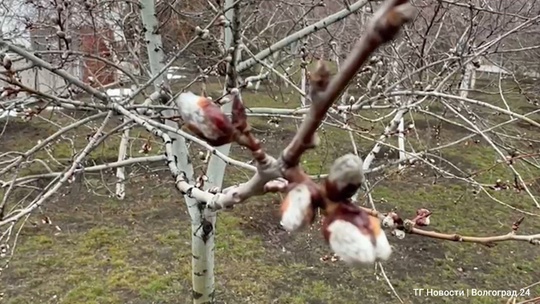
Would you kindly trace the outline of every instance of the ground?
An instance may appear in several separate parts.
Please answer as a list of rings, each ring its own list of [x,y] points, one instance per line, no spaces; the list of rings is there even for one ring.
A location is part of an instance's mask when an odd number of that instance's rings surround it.
[[[114,189],[114,171],[89,174],[65,187],[28,220],[19,237],[16,252],[9,266],[0,277],[0,290],[3,294],[2,303],[190,303],[190,285],[190,224],[185,205],[163,163],[133,166],[125,200],[121,201],[109,196],[107,188]],[[229,211],[219,213],[216,240],[216,297],[219,303],[400,303],[379,271],[372,266],[352,268],[340,262],[321,261],[321,257],[331,254],[316,226],[301,233],[289,234],[279,228],[279,194],[253,198]],[[396,292],[405,303],[506,303],[505,299],[494,297],[433,297],[415,296],[413,288],[516,290],[537,282],[540,277],[540,248],[523,242],[505,242],[491,248],[483,245],[443,241],[409,235],[401,240],[389,235],[395,253],[383,267]],[[490,196],[521,210],[539,213],[531,199],[523,192],[505,191],[478,192],[463,182],[438,176],[426,165],[419,164],[400,173],[390,170],[369,177],[373,182],[377,181],[373,194],[378,210],[388,211],[395,207],[405,217],[412,217],[417,208],[424,207],[433,211],[431,230],[481,236],[509,233],[511,225],[523,214],[494,201]],[[495,165],[498,156],[489,145],[478,136],[435,154],[457,165],[460,171],[432,155],[434,163],[456,174],[463,170],[478,173],[477,181],[493,185],[497,179],[512,180],[512,173],[502,165]],[[305,168],[310,174],[325,173],[334,159],[352,150],[348,134],[331,127],[320,130],[321,146],[303,158]],[[10,122],[3,133],[0,153],[15,149],[22,151],[58,129],[36,117],[30,123]],[[435,119],[417,113],[407,116],[407,121],[414,121],[417,131],[409,137],[412,145],[419,149],[421,142],[433,148],[435,140],[446,143],[465,135],[469,131],[444,123],[437,138],[434,130],[438,123]],[[266,123],[269,118],[252,118],[253,127],[270,154],[277,156],[294,133],[295,122],[283,120],[278,128]],[[244,98],[248,106],[286,106],[281,102],[292,97],[274,92],[278,101],[247,91]],[[91,155],[91,162],[115,161],[118,138],[112,138]],[[518,168],[531,183],[532,192],[539,198],[538,171],[519,162]],[[523,113],[532,106],[520,98],[510,83],[505,91],[517,112]],[[371,134],[356,134],[355,139],[364,156],[373,145],[361,136],[375,136],[383,125],[375,124]],[[61,163],[71,156],[68,141],[62,139],[51,152]],[[540,229],[539,217],[526,216],[519,233],[538,233]],[[235,168],[227,168],[226,185],[245,180],[249,173]],[[132,150],[136,156],[141,145],[149,136],[142,129],[135,129]],[[530,126],[516,124],[506,130],[506,136],[523,132],[540,134]],[[502,102],[492,95],[471,93],[473,98],[480,98],[498,105]],[[378,155],[376,164],[382,163],[385,157],[394,158],[396,153],[384,148]],[[232,156],[248,160],[247,152],[234,148]],[[535,286],[524,299],[540,295],[540,285]],[[533,142],[531,146],[518,148],[538,153],[538,145]],[[46,119],[66,119],[60,114],[43,114]],[[23,174],[36,174],[44,170],[25,168]],[[160,153],[157,139],[151,154]],[[23,191],[14,194],[16,199],[22,199]],[[497,90],[487,83],[483,89]],[[76,143],[84,144],[85,139],[80,136]],[[435,100],[431,107],[441,106]],[[388,142],[397,145],[394,137]]]

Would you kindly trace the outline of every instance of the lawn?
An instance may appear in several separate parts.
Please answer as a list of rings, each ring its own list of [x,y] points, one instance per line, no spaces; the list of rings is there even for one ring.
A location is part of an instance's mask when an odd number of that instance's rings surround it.
[[[114,188],[114,170],[91,173],[65,187],[28,220],[21,231],[16,252],[9,266],[0,277],[0,290],[3,294],[2,303],[189,303],[191,298],[190,287],[190,225],[186,207],[164,163],[130,166],[126,200],[119,201],[109,194]],[[219,303],[400,303],[384,278],[374,267],[349,267],[340,262],[321,261],[322,256],[332,254],[323,241],[318,225],[301,233],[289,234],[279,228],[279,194],[254,198],[218,216],[216,243],[216,296]],[[396,292],[406,303],[505,303],[505,299],[489,297],[461,298],[435,298],[415,296],[413,288],[456,289],[519,289],[540,280],[540,248],[523,242],[505,242],[494,247],[465,243],[454,243],[409,235],[402,240],[389,236],[395,252],[383,269]],[[481,192],[457,178],[448,178],[420,163],[399,173],[394,168],[368,176],[375,185],[373,194],[378,210],[386,211],[396,208],[404,217],[412,217],[417,208],[424,207],[433,211],[431,230],[482,236],[508,233],[522,213],[496,202],[493,198],[520,210],[539,213],[527,193],[510,190]],[[497,179],[513,181],[513,174],[504,164],[497,164],[499,156],[485,140],[476,136],[457,145],[431,153],[427,161],[465,179],[472,172],[479,183],[494,184]],[[13,121],[8,123],[1,138],[0,153],[14,150],[23,151],[59,129],[45,120],[64,125],[71,119],[62,113],[43,113],[29,122]],[[417,112],[406,115],[407,123],[414,122],[417,131],[408,136],[407,149],[423,150],[457,140],[471,132],[449,123],[441,123],[432,117]],[[334,159],[353,150],[348,133],[326,125],[320,130],[321,146],[303,157],[303,165],[310,174],[326,173]],[[268,117],[251,117],[250,121],[257,136],[263,140],[268,152],[276,157],[294,134],[299,120],[282,119],[278,127],[267,123]],[[84,147],[89,129],[83,127],[67,134],[46,152],[39,152],[36,157],[58,159],[47,163],[56,170],[69,161],[73,149]],[[274,91],[263,88],[261,93],[245,91],[244,99],[248,107],[290,107],[298,104],[298,97],[289,90]],[[506,125],[496,141],[528,153],[540,153],[540,144],[511,138],[526,131],[528,138],[540,138],[540,131],[522,122]],[[376,138],[385,126],[380,122],[372,123],[358,116],[356,125],[373,128],[370,132],[353,135],[364,157],[374,144],[365,137]],[[91,154],[88,164],[116,161],[119,136],[115,134]],[[519,160],[515,166],[530,185],[531,191],[540,199],[540,171],[529,164]],[[479,90],[470,96],[499,106],[505,105],[490,81],[478,81]],[[505,96],[517,113],[525,113],[533,108],[511,83],[505,83]],[[142,128],[134,128],[130,156],[140,156],[139,147],[150,137]],[[225,180],[228,185],[245,180],[250,172],[229,166]],[[540,233],[540,219],[526,216],[519,233]],[[509,118],[480,108],[475,108],[486,124]],[[397,156],[391,148],[382,147],[375,164]],[[44,173],[44,167],[35,163],[21,170],[21,174]],[[245,151],[234,146],[231,156],[245,160],[250,159]],[[25,189],[14,192],[13,200],[22,199],[30,190]],[[161,153],[159,139],[152,139],[155,143],[150,155]],[[211,96],[219,96],[219,86],[212,85],[207,88]],[[530,298],[540,295],[540,284],[530,289]],[[443,109],[434,99],[430,104],[431,110]],[[397,139],[393,136],[387,143],[397,147]],[[198,173],[203,165],[196,159],[195,167]],[[50,218],[51,224],[43,223],[44,216]],[[195,154],[199,149],[193,144],[190,148]],[[359,203],[366,204],[366,198],[362,196]]]

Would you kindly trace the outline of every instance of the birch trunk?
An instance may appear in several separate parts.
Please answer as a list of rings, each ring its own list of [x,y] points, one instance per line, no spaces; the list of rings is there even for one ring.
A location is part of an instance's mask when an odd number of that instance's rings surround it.
[[[207,235],[213,235],[213,225],[208,223],[207,217],[202,217],[200,205],[196,200],[184,195],[184,199],[187,205],[191,219],[192,237],[192,261],[193,303],[208,303],[214,297],[213,282],[214,278],[213,271],[213,237],[210,239]],[[157,31],[158,23],[156,16],[154,0],[141,0],[142,19],[145,30],[145,37],[151,70],[152,74],[156,74],[164,65],[164,58],[161,37]],[[189,159],[188,149],[184,138],[173,133],[168,133],[173,142],[172,147],[175,154],[176,164],[180,171],[184,172],[186,177],[189,181],[193,181],[194,171],[192,165]],[[165,83],[167,79],[162,75],[153,83],[158,91],[161,83]],[[177,128],[178,126],[176,122],[167,119],[164,124]],[[173,110],[163,112],[165,116],[175,116],[175,111]]]
[[[396,129],[404,115],[408,112],[408,108],[403,108],[398,110],[395,115],[391,122],[385,127],[384,134],[380,136],[378,141],[367,155],[363,164],[363,170],[366,170],[370,168],[371,164],[375,158],[375,155],[381,151],[382,144],[392,131]]]
[[[380,152],[382,145],[387,138],[391,136],[391,132],[395,130],[401,130],[400,127],[403,129],[404,120],[403,116],[408,112],[408,106],[410,99],[403,100],[404,97],[400,96],[395,96],[395,102],[401,106],[389,124],[384,128],[384,134],[380,136],[378,141],[366,157],[363,164],[363,169],[368,170],[375,158],[375,155]],[[395,59],[392,65],[391,76],[392,74],[392,79],[399,79],[398,62],[399,50],[404,43],[402,41],[394,50],[394,55]],[[399,154],[400,160],[406,156],[404,146],[405,148],[403,132],[400,132],[398,138],[398,143],[400,151]],[[402,85],[396,85],[394,90],[398,91],[402,89]]]
[[[473,79],[475,75],[475,69],[473,64],[471,63],[470,63],[466,65],[465,70],[463,74],[462,79],[460,86],[460,97],[465,98],[467,98],[469,90],[471,90],[474,83],[475,83],[475,79]]]
[[[475,77],[475,68],[473,63],[467,63],[464,68],[461,81],[459,88],[460,97],[464,98],[468,98],[468,93],[475,81],[471,78]],[[470,47],[473,42],[468,40],[468,36],[473,29],[474,25],[471,25],[465,30],[459,39],[456,45],[456,51],[460,46],[463,54],[464,55],[472,53]],[[460,113],[462,109],[466,107],[465,103],[460,100],[460,105],[457,109]]]
[[[158,31],[159,25],[157,18],[157,14],[155,10],[155,0],[141,0],[141,16],[143,25],[150,69],[152,74],[156,74],[164,65],[164,56],[162,40]],[[159,90],[161,85],[165,83],[166,79],[162,73],[155,81],[154,85],[157,90]]]
[[[398,141],[399,155],[399,159],[400,161],[404,160],[406,156],[405,149],[404,130],[404,119],[402,116],[399,122],[397,130],[398,132]],[[404,166],[401,162],[398,166],[399,169],[402,169]]]
[[[217,217],[217,213],[205,209],[201,215],[201,222],[204,224],[199,231],[193,231],[195,235],[200,235],[197,240],[193,240],[192,246],[194,258],[193,261],[193,304],[214,303],[215,287],[214,264],[215,234],[215,226]],[[213,154],[210,158],[207,169],[207,174],[208,179],[205,183],[205,190],[215,187],[221,188],[225,174],[226,164],[222,159]],[[231,26],[224,28],[224,33],[225,51],[228,52],[233,45],[238,46],[232,42],[236,38],[233,31],[237,30],[238,22],[235,15],[236,11],[236,7],[225,12],[225,16]],[[231,77],[230,67],[234,69],[239,50],[236,46],[232,55],[233,64],[228,67],[229,70],[227,76],[225,92],[229,89],[236,86],[236,77]],[[232,145],[228,144],[217,148],[217,150],[225,155],[229,154]],[[232,103],[228,102],[222,108],[225,113],[230,113],[232,109]],[[234,4],[234,0],[225,0],[224,7],[230,7]],[[231,72],[236,75],[236,70]]]
[[[257,91],[260,89],[261,82],[263,81],[259,80],[255,83],[254,90]],[[262,75],[264,71],[264,66],[261,66],[260,73],[260,75]]]
[[[121,19],[122,13],[124,12],[125,4],[119,3],[117,7],[114,8],[119,11],[110,11],[111,17],[109,21],[114,30],[114,41],[128,41],[122,37],[124,37],[122,29],[119,25],[122,20]],[[120,200],[124,199],[126,194],[125,189],[125,166],[117,168],[116,176],[117,180],[116,187],[116,198]],[[129,144],[130,128],[125,128],[122,134],[121,141],[119,146],[118,155],[118,162],[125,160],[127,157],[127,153]],[[121,63],[118,59],[117,55],[108,41],[104,41],[106,42],[115,63],[120,65]],[[119,71],[115,74],[116,81],[120,81],[124,75]]]
[[[402,114],[398,123],[397,129],[398,135],[398,149],[399,149],[398,153],[400,161],[405,159],[406,155],[405,150],[404,127],[404,119]],[[398,62],[399,50],[403,44],[402,43],[394,49],[394,53],[395,59],[392,65],[392,72],[394,80],[399,80],[399,66]],[[403,99],[408,97],[396,96],[394,101],[400,106],[404,106]],[[395,88],[396,91],[400,91],[402,89],[402,85],[398,84]],[[403,164],[400,163],[398,167],[399,169],[403,169]],[[408,105],[408,99],[405,103]]]
[[[116,198],[122,201],[125,197],[125,166],[117,168],[116,176],[117,180],[116,187]],[[129,142],[130,128],[126,127],[124,130],[122,135],[118,153],[118,162],[125,160],[126,158]]]
[[[208,180],[205,184],[207,188],[216,187],[221,187],[222,185],[226,166],[225,162],[214,154],[211,156],[208,164],[207,173]],[[236,8],[228,10],[225,14],[226,19],[230,21],[230,26],[224,29],[225,33],[224,34],[225,49],[228,50],[233,46],[233,29],[238,25],[235,16]],[[236,87],[236,77],[233,76],[231,80],[230,70],[228,71],[226,83],[226,87],[223,92],[226,93],[228,89]],[[225,155],[229,155],[231,144],[227,144],[217,148],[217,150]],[[222,110],[226,113],[230,113],[232,109],[232,103],[229,102],[222,106]],[[236,47],[232,55],[233,64],[232,65],[234,68],[235,63],[238,59],[238,51]],[[234,0],[225,0],[225,7],[229,7],[234,4]],[[234,74],[236,74],[234,70]]]
[[[125,189],[125,167],[118,167],[116,173],[116,177],[117,179],[115,193],[117,199],[122,200],[124,199],[126,194]],[[114,34],[115,40],[118,40],[118,36],[122,36],[122,29],[118,25],[121,20],[120,16],[123,10],[124,6],[121,2],[118,7],[114,7],[119,11],[111,11],[110,26],[112,26],[114,30]],[[130,128],[126,127],[123,132],[122,135],[118,150],[118,156],[117,161],[119,162],[125,160],[127,157],[127,153],[129,144]],[[116,53],[108,41],[106,41],[107,47],[108,47],[113,58],[113,62],[117,64],[121,64]],[[116,73],[116,81],[119,81],[121,73]]]
[[[460,97],[465,98],[469,97],[468,96],[469,90],[471,90],[471,87],[475,81],[474,79],[473,81],[473,75],[475,71],[474,65],[472,63],[468,63],[465,67],[461,81],[459,89]],[[464,102],[460,99],[460,105],[457,109],[458,112],[461,112],[462,109],[467,107]]]

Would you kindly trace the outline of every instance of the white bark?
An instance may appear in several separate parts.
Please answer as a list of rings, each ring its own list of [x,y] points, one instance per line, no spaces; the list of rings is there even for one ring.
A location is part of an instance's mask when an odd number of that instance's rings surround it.
[[[192,237],[192,269],[193,291],[193,299],[194,303],[203,303],[205,299],[213,298],[213,238],[207,242],[203,234],[209,229],[201,214],[200,203],[188,195],[183,195],[185,199],[191,219]],[[145,29],[145,38],[148,42],[147,47],[151,71],[155,75],[163,68],[164,64],[164,53],[163,55],[161,36],[156,31],[158,24],[155,11],[155,4],[154,0],[142,0],[142,18]],[[188,181],[192,181],[194,172],[191,162],[189,160],[188,149],[184,138],[172,132],[167,132],[172,141],[172,150],[177,167]],[[155,88],[159,90],[159,84],[163,83],[166,79],[163,74],[154,81]],[[177,123],[170,120],[166,120],[165,125],[177,128]],[[175,110],[164,111],[164,116],[175,116]],[[211,283],[205,278],[211,278]]]
[[[307,67],[301,69],[301,90],[306,93],[306,89],[307,85],[306,86],[307,80]],[[305,107],[307,104],[306,99],[306,95],[301,95],[301,103],[302,107]]]
[[[254,90],[257,91],[260,89],[261,82],[262,82],[261,80],[257,80],[256,84],[255,82]],[[261,66],[260,73],[259,75],[263,75],[264,71],[264,66]]]
[[[401,126],[404,122],[403,117],[408,111],[408,106],[410,102],[410,98],[407,96],[393,95],[395,102],[401,106],[389,124],[385,127],[383,135],[380,136],[378,142],[373,147],[366,157],[363,164],[363,170],[368,170],[375,158],[375,155],[381,151],[382,144],[391,133],[393,131],[397,129],[399,131]],[[398,146],[400,150],[399,154],[400,160],[406,158],[406,154],[404,150],[404,141],[403,134],[401,131],[398,140]],[[399,79],[397,60],[392,63],[392,79]],[[399,55],[399,50],[403,43],[402,43],[394,49],[394,55],[397,59]],[[401,91],[399,90],[403,87],[399,84],[391,91],[394,92]],[[404,97],[406,101],[403,102]]]
[[[192,226],[194,238],[192,241],[193,263],[193,304],[213,303],[215,291],[214,260],[215,238],[215,226],[217,217],[217,213],[205,208],[202,214],[198,215],[204,225],[202,226]],[[208,178],[204,186],[206,190],[216,187],[221,188],[222,186],[227,164],[224,160],[213,154],[209,160],[206,174]],[[227,55],[233,45],[233,30],[237,30],[235,19],[236,8],[225,11],[225,17],[229,22],[229,26],[224,28],[224,47]],[[228,155],[231,148],[231,144],[226,144],[215,149],[224,155]],[[230,113],[232,109],[232,103],[226,103],[221,109],[226,113]],[[230,7],[234,4],[234,0],[225,0],[224,7]],[[232,60],[236,62],[239,52],[238,48],[232,55]],[[229,78],[225,82],[229,85]],[[228,89],[226,86],[224,94]]]
[[[206,183],[207,188],[213,187],[217,187],[221,188],[223,181],[225,170],[227,164],[220,158],[213,154],[209,160],[207,172],[208,180]],[[225,44],[225,49],[228,50],[233,46],[233,32],[232,32],[234,25],[236,7],[225,12],[225,16],[231,25],[225,28],[224,38]],[[217,150],[224,155],[228,155],[230,151],[231,143],[217,148]],[[232,103],[226,103],[221,109],[226,113],[230,113],[232,108]],[[225,0],[225,7],[229,7],[234,4],[234,0]],[[238,61],[238,51],[233,56],[234,61]],[[226,93],[227,89],[226,87],[223,93]],[[227,79],[226,83],[230,82]]]
[[[379,152],[385,139],[387,138],[389,133],[393,130],[395,130],[403,116],[409,109],[405,107],[396,112],[395,116],[392,120],[386,127],[384,131],[384,134],[380,137],[378,142],[374,146],[371,151],[367,155],[363,164],[363,170],[367,170],[370,168],[371,164],[375,158],[375,154]]]
[[[141,0],[142,9],[141,10],[142,15],[141,15],[144,28],[145,40],[147,43],[146,47],[147,47],[148,56],[151,72],[153,75],[158,74],[159,70],[164,66],[164,55],[161,36],[158,31],[159,23],[156,16],[155,5],[156,4],[154,0]],[[154,82],[154,86],[159,90],[160,85],[164,83],[165,79],[163,72]]]
[[[397,128],[398,135],[399,161],[404,160],[406,156],[405,149],[404,126],[404,119],[402,114],[399,120]],[[398,62],[399,54],[399,50],[403,44],[402,43],[393,49],[395,59],[392,64],[392,73],[395,80],[399,80],[399,66]],[[402,106],[404,105],[402,96],[396,96],[394,97],[396,104]],[[402,89],[401,84],[397,84],[393,90],[398,91]],[[398,166],[399,169],[403,168],[403,164],[401,162]],[[405,103],[408,104],[408,99]]]
[[[279,62],[280,56],[282,52],[280,51],[279,51],[275,53],[274,54],[272,63],[275,64],[278,62]],[[289,77],[289,73],[291,66],[292,68],[292,62],[285,70],[285,74],[288,79]],[[284,81],[284,87],[288,89],[290,84],[288,81]]]
[[[468,98],[468,93],[472,86],[474,81],[472,79],[475,68],[470,60],[465,63],[464,70],[462,74],[461,82],[459,88],[460,97],[464,98]],[[469,53],[469,48],[471,41],[469,41],[467,36],[473,29],[473,25],[469,25],[460,37],[456,45],[456,51],[460,46],[464,53]],[[464,102],[460,100],[460,106],[456,108],[459,113],[466,106]]]
[[[467,98],[469,92],[472,88],[472,86],[475,81],[475,78],[473,81],[473,77],[475,77],[475,68],[473,64],[471,63],[467,63],[464,70],[459,89],[460,97],[463,98]],[[460,106],[456,108],[459,113],[462,109],[467,107],[463,101],[460,101]]]
[[[111,15],[111,19],[109,19],[109,24],[113,27],[114,31],[115,41],[126,41],[122,29],[119,25],[119,21],[121,20],[122,12],[124,12],[124,8],[125,4],[120,3],[117,8],[118,12],[113,11],[109,12]],[[117,199],[122,200],[125,198],[125,167],[117,167],[116,176],[117,180],[115,194]],[[122,134],[121,140],[118,151],[118,157],[117,161],[120,162],[126,159],[129,144],[130,128],[126,127]],[[116,53],[112,48],[108,40],[104,40],[111,53],[113,58],[113,63],[120,64],[118,57]],[[121,71],[116,71],[116,80],[118,81],[125,76]]]
[[[343,19],[356,12],[367,4],[370,0],[360,0],[351,5],[347,8],[329,16],[288,36],[277,42],[254,56],[256,58],[251,58],[238,64],[237,69],[238,73],[244,71],[255,65],[262,60],[270,56],[277,51],[281,50],[291,44],[305,37],[329,26]]]
[[[402,169],[404,165],[400,162],[404,160],[405,160],[406,156],[405,149],[404,130],[404,119],[402,116],[397,127],[398,135],[398,141],[399,155],[399,159],[400,163],[398,167],[400,169]]]
[[[117,169],[116,176],[117,180],[116,185],[116,195],[117,199],[122,200],[125,198],[125,167],[118,167]],[[126,127],[122,134],[121,141],[119,146],[118,157],[117,161],[120,162],[126,159],[129,142],[130,127]]]
[[[463,74],[460,86],[460,97],[464,98],[468,98],[468,93],[471,87],[472,81],[472,72],[474,68],[473,64],[468,64],[466,65],[465,70]]]

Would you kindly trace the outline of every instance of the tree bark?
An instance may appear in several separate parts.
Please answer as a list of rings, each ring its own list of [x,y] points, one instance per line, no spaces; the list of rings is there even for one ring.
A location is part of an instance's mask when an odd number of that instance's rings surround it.
[[[192,238],[192,291],[194,303],[212,303],[214,296],[214,276],[213,272],[214,264],[213,253],[214,247],[213,230],[215,219],[215,214],[213,217],[203,213],[202,204],[185,194],[184,199],[187,205],[191,220]],[[164,56],[161,37],[158,31],[158,21],[156,16],[154,0],[141,0],[142,7],[141,10],[143,24],[145,28],[145,41],[146,39],[151,72],[155,75],[164,67]],[[172,148],[177,166],[188,181],[193,182],[194,171],[190,160],[186,143],[184,138],[174,133],[170,132],[168,134],[172,141]],[[156,90],[160,90],[160,84],[166,84],[167,79],[164,77],[165,73],[159,76],[154,83]],[[178,127],[177,123],[171,120],[166,120],[165,124],[174,128]],[[174,110],[164,111],[164,116],[173,116],[176,114]]]

